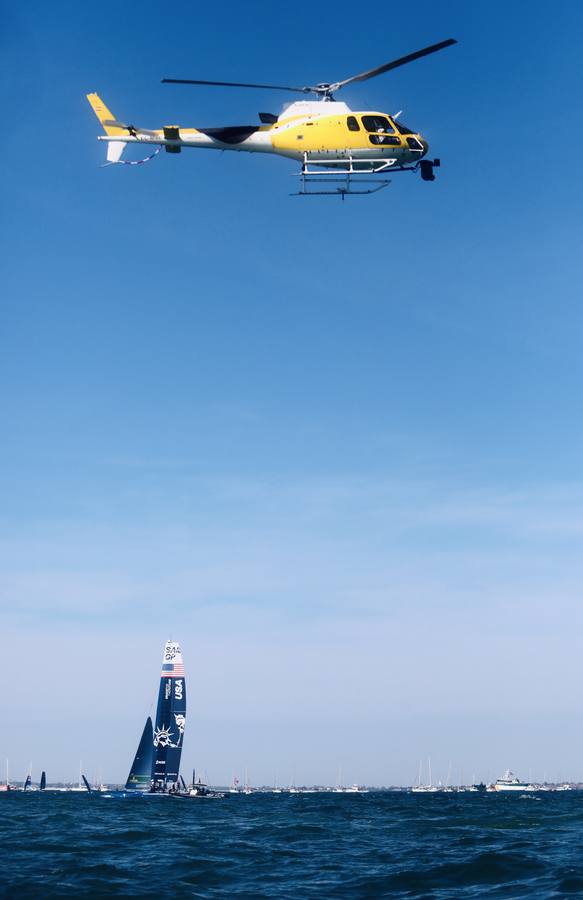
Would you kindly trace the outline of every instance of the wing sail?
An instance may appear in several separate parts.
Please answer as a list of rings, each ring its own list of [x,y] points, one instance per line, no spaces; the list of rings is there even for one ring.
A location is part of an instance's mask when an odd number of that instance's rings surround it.
[[[129,791],[138,791],[145,792],[150,790],[151,786],[153,755],[153,727],[151,718],[148,716],[143,731],[131,769],[126,782],[125,789]]]
[[[179,781],[179,771],[186,717],[186,683],[180,644],[170,641],[165,644],[153,739],[154,756],[153,760],[152,777],[154,791],[166,791]]]

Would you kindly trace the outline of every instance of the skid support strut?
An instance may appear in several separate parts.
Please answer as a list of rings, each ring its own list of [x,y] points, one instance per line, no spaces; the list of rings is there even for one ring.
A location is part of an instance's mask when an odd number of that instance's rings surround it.
[[[350,154],[341,159],[320,158],[310,157],[306,151],[303,155],[301,171],[293,174],[300,179],[298,192],[292,192],[292,196],[341,196],[344,201],[345,195],[365,195],[375,193],[385,188],[391,183],[391,179],[384,176],[389,172],[416,171],[421,170],[422,180],[434,180],[433,167],[441,165],[439,160],[421,160],[412,165],[401,165],[395,158],[379,159],[355,158]]]
[[[301,171],[293,175],[300,178],[299,190],[291,195],[298,196],[341,196],[343,200],[347,194],[360,195],[375,193],[388,186],[392,180],[385,177],[376,177],[396,166],[396,159],[355,159],[350,155],[342,159],[309,158],[307,151],[303,156]],[[322,189],[323,184],[328,189]],[[312,189],[313,185],[318,187]]]

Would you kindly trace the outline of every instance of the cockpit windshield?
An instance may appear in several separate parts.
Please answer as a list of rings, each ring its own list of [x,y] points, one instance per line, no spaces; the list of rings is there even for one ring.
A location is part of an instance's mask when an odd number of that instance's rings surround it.
[[[417,134],[418,132],[406,125],[402,121],[394,120],[394,124],[400,134],[405,135],[413,134]]]

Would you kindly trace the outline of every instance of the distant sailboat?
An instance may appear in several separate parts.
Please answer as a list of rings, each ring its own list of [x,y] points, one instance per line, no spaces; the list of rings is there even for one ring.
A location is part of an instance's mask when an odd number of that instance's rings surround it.
[[[249,781],[248,772],[246,768],[245,773],[245,781],[242,793],[247,795],[253,793],[253,790],[250,785]]]
[[[239,781],[238,776],[234,775],[230,786],[228,790],[229,793],[237,794],[242,793],[242,791],[239,785]]]
[[[0,791],[5,792],[11,790],[11,786],[9,781],[8,764],[9,766],[8,759],[6,759],[6,772],[5,783],[0,785]]]
[[[165,792],[176,787],[179,781],[179,771],[186,717],[186,683],[180,644],[169,641],[165,644],[153,739],[154,756],[152,770],[152,791],[157,792]]]
[[[418,783],[410,789],[412,793],[434,793],[439,791],[438,787],[432,785],[431,761],[428,757],[428,763],[429,783],[426,785],[421,783],[422,773],[422,763],[419,764],[419,770]]]
[[[72,786],[65,789],[71,792],[85,792],[86,788],[83,782],[83,775],[82,771],[83,767],[80,759],[79,766],[79,771],[78,782],[76,786]]]
[[[126,782],[125,789],[129,791],[134,791],[143,792],[150,791],[152,780],[152,770],[154,753],[152,720],[148,716],[143,731],[131,769]]]
[[[39,790],[44,791],[46,788],[46,774],[44,770],[43,770],[41,774],[40,784],[39,786]]]

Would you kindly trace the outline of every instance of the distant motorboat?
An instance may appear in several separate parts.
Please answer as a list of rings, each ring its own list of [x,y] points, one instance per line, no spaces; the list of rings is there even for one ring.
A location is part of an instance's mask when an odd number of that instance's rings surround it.
[[[193,790],[188,793],[180,792],[182,791],[171,792],[167,795],[171,798],[183,800],[202,799],[222,799],[226,797],[226,793],[211,790],[204,792]]]
[[[243,792],[238,778],[236,775],[234,775],[231,784],[228,789],[228,793],[233,794],[239,794]]]
[[[537,786],[520,780],[517,776],[508,769],[501,778],[497,779],[492,788],[497,792],[518,792],[523,793],[528,791],[533,792],[537,790]]]
[[[195,781],[193,771],[193,781],[190,785],[186,786],[184,790],[175,790],[169,792],[169,796],[178,799],[222,799],[227,796],[226,792],[214,790],[200,780]]]
[[[487,789],[486,785],[482,782],[470,785],[467,789],[468,792],[473,792],[486,793]]]

